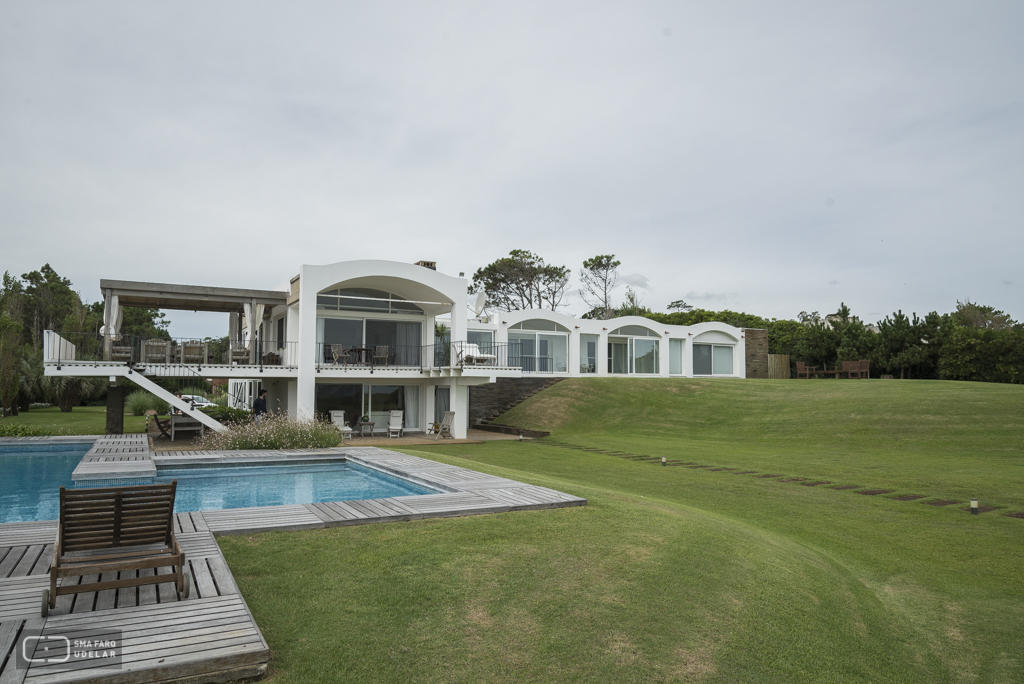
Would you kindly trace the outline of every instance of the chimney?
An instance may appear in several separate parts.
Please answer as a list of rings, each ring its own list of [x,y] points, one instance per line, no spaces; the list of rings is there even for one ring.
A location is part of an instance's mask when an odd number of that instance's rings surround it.
[[[426,261],[422,260],[415,262],[415,265],[421,266],[436,271],[436,262],[432,261]]]

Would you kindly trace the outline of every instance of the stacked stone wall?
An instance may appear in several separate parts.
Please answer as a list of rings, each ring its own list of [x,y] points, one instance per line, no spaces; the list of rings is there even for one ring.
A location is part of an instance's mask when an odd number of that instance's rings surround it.
[[[763,329],[744,329],[746,358],[746,377],[767,379],[769,375],[768,368],[768,331]]]
[[[529,378],[498,378],[497,382],[469,387],[470,401],[470,426],[490,421],[542,390],[558,382],[562,378],[538,377]]]

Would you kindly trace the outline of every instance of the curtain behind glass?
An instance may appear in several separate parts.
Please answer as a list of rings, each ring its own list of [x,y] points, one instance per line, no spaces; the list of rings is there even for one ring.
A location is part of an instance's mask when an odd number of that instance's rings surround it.
[[[611,365],[610,372],[617,374],[624,374],[628,372],[628,347],[626,343],[609,343],[611,354]]]
[[[415,385],[417,386],[406,386],[404,395],[405,401],[405,427],[411,429],[420,429],[421,427],[419,419],[420,415],[420,394],[423,386]]]
[[[670,342],[670,374],[675,375],[681,375],[683,372],[683,357],[682,359],[684,341],[679,339],[672,339]]]
[[[420,366],[421,340],[421,322],[398,322],[397,326],[396,349],[393,355],[395,365],[414,366]]]
[[[699,344],[693,344],[693,375],[712,375],[712,349],[711,345]]]
[[[731,375],[733,372],[733,347],[729,346],[719,346],[715,345],[713,349],[713,373]]]
[[[568,337],[564,335],[539,335],[540,342],[543,346],[546,342],[547,348],[545,356],[549,359],[549,367],[546,369],[551,372],[567,372],[568,366]]]
[[[450,387],[436,387],[435,396],[435,413],[434,422],[441,423],[444,417],[444,413],[450,410]]]

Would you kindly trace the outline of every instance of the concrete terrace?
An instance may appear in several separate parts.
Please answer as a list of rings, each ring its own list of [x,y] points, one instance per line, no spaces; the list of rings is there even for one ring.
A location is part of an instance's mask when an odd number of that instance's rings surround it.
[[[66,438],[62,442],[94,442],[75,471],[77,481],[152,477],[160,467],[227,464],[231,465],[323,461],[349,461],[429,486],[440,493],[360,500],[176,513],[176,534],[185,552],[193,593],[181,602],[170,584],[162,584],[61,596],[47,618],[40,618],[41,593],[49,581],[48,573],[56,532],[56,521],[0,524],[0,684],[100,682],[104,684],[132,684],[144,682],[218,682],[263,674],[269,659],[269,649],[240,592],[214,537],[221,535],[295,530],[586,505],[585,499],[545,488],[379,448],[359,445],[327,449],[220,452],[174,451],[152,452],[145,436]],[[58,663],[34,663],[27,669],[18,669],[15,656],[23,635],[32,630],[54,635],[85,628],[120,629],[123,633],[121,669],[97,669]],[[1,444],[44,441],[37,440],[0,440]],[[112,579],[94,576],[84,578],[85,582]]]

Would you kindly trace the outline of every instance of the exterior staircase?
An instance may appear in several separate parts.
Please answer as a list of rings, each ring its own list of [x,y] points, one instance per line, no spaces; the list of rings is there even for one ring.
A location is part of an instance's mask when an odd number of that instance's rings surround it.
[[[486,429],[493,425],[491,421],[541,391],[561,381],[564,378],[534,377],[532,378],[497,378],[495,383],[470,387],[470,427]]]

